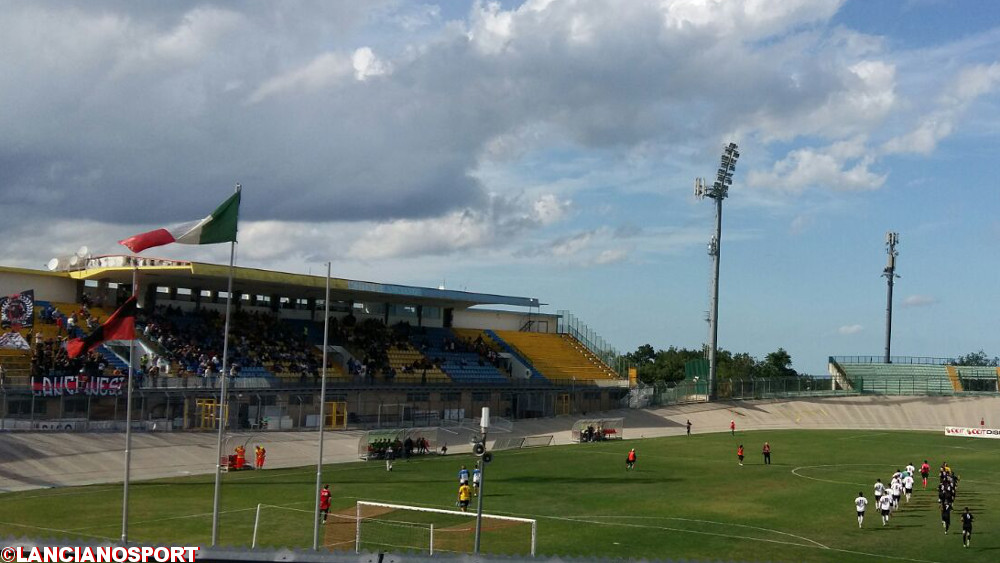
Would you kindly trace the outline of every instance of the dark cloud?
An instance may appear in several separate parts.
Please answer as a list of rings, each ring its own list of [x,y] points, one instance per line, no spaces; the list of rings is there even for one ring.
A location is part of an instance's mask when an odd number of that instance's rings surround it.
[[[397,2],[108,2],[7,3],[0,29],[0,49],[7,54],[0,63],[0,126],[10,134],[0,143],[0,197],[11,204],[8,218],[29,217],[44,205],[50,218],[78,216],[79,208],[56,201],[90,202],[89,219],[129,224],[187,220],[205,214],[239,182],[245,186],[245,218],[301,222],[421,220],[469,209],[490,214],[499,231],[530,228],[531,213],[500,209],[522,186],[482,186],[475,174],[492,140],[538,126],[579,147],[619,150],[649,143],[670,144],[700,139],[714,150],[718,139],[707,133],[755,121],[785,123],[822,105],[832,91],[850,90],[851,80],[835,64],[829,67],[782,50],[783,43],[798,41],[796,33],[827,20],[837,3],[782,2],[761,19],[717,5],[718,14],[687,13],[679,6],[633,2],[611,8],[603,2],[532,4],[507,13],[491,5],[473,5],[467,21],[439,24],[436,13],[420,14],[419,28],[436,23],[436,33],[422,32],[418,43],[372,31],[385,24],[415,26]],[[486,191],[508,191],[506,200],[492,198]]]

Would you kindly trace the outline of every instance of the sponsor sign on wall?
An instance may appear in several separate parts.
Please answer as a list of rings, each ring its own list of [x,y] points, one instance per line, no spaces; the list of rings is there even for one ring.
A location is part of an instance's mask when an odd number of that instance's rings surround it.
[[[945,427],[945,436],[951,436],[968,437],[985,438],[1000,439],[1000,429],[987,428],[983,427]]]
[[[121,394],[123,388],[126,384],[127,378],[123,376],[102,376],[82,378],[75,375],[68,376],[48,376],[32,377],[31,383],[34,396],[50,396],[54,397],[63,396],[87,395],[96,396],[117,396]]]

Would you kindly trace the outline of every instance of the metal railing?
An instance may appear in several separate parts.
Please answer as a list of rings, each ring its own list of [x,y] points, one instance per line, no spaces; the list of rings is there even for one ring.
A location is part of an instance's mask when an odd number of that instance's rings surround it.
[[[955,358],[924,357],[904,356],[890,356],[890,364],[921,365],[955,365]],[[885,356],[873,356],[831,356],[829,359],[831,363],[846,364],[885,364]]]
[[[832,379],[804,376],[794,377],[760,378],[737,378],[718,381],[718,395],[720,399],[735,399],[740,400],[803,397],[840,396],[860,394],[858,390],[850,389],[837,389]]]
[[[567,334],[572,336],[593,354],[621,377],[627,377],[628,369],[632,365],[623,354],[613,347],[588,326],[567,310],[561,310],[556,312],[559,316],[557,330],[559,334]]]

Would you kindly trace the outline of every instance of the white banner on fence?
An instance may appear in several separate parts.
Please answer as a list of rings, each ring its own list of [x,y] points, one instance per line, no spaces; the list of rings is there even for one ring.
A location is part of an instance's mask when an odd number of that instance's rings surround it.
[[[945,436],[952,436],[984,438],[1000,439],[1000,429],[987,428],[981,427],[976,428],[960,427],[945,427]]]

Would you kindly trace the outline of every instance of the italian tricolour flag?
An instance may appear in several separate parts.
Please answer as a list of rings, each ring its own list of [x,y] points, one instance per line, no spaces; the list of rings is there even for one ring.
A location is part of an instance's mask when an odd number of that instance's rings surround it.
[[[118,242],[127,247],[133,252],[137,253],[149,248],[174,243],[191,244],[200,245],[236,241],[239,206],[240,202],[240,191],[238,190],[224,202],[210,215],[202,219],[138,234]]]

